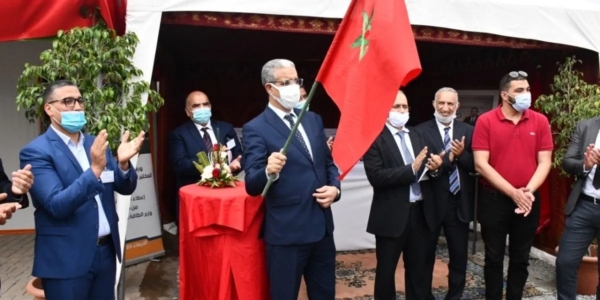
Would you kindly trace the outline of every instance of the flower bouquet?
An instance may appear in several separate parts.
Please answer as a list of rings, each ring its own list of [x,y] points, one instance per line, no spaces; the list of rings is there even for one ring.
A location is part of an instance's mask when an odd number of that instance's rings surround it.
[[[196,168],[201,173],[201,179],[198,183],[198,185],[208,186],[212,188],[235,187],[236,185],[237,177],[233,175],[228,164],[227,153],[227,147],[219,144],[214,144],[211,152],[207,153],[203,151],[197,154],[198,162],[193,162]]]

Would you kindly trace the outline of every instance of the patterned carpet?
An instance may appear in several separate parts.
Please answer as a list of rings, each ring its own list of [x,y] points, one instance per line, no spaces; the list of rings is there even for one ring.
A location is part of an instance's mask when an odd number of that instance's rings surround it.
[[[373,291],[376,263],[374,250],[362,250],[354,251],[338,252],[337,256],[336,271],[337,278],[336,293],[336,300],[373,300]],[[478,253],[472,256],[470,254],[467,271],[467,281],[465,290],[462,299],[485,299],[484,294],[483,265],[483,253]],[[445,238],[440,237],[436,255],[437,257],[434,271],[433,292],[436,299],[443,299],[447,290],[447,273],[448,251]],[[397,270],[396,277],[397,299],[405,299],[404,292],[404,271],[401,257]],[[524,298],[528,298],[542,295],[543,293],[534,287],[531,283],[527,283],[524,293]],[[308,298],[305,291],[304,282],[300,293],[299,300],[307,300]]]

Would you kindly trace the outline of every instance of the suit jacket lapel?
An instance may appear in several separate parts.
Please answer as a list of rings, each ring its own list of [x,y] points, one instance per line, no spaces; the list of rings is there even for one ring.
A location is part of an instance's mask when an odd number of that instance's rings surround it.
[[[587,131],[587,135],[586,139],[587,141],[582,147],[584,153],[585,151],[588,146],[589,145],[593,143],[595,144],[596,138],[600,130],[600,118],[598,118],[588,127]]]
[[[197,145],[200,150],[199,152],[202,151],[206,152],[207,151],[203,138],[198,129],[193,122],[189,121],[188,123],[187,121],[187,129],[192,141],[197,144]]]
[[[301,124],[304,130],[309,141],[311,147],[311,151],[313,155],[313,158],[310,158],[310,154],[308,153],[302,148],[301,149],[303,153],[305,153],[307,157],[311,159],[311,162],[315,163],[314,162],[314,157],[316,152],[315,148],[317,145],[318,141],[315,140],[315,134],[311,134],[314,132],[313,123],[308,120],[307,121],[306,114],[301,121]],[[295,112],[299,115],[299,109]],[[298,143],[301,148],[302,144]]]
[[[388,126],[385,126],[381,134],[382,139],[384,142],[388,147],[392,154],[392,156],[396,162],[398,166],[405,166],[404,161],[401,153],[397,143],[396,142],[395,138],[387,127]]]
[[[211,120],[211,123],[212,129],[217,140],[218,141],[213,141],[213,143],[220,143],[218,144],[224,143],[224,134],[220,128],[219,123]]]
[[[284,123],[285,121],[280,118],[271,108],[267,107],[264,112],[266,121],[272,126],[281,134],[287,139],[291,132],[290,128]],[[300,141],[296,138],[292,136],[292,144],[302,153],[310,160],[312,161],[309,155],[305,150]],[[308,129],[304,125],[309,122],[302,122],[302,124],[308,136]],[[312,140],[311,143],[312,146]]]
[[[415,159],[418,155],[423,149],[424,145],[421,145],[420,140],[418,137],[418,135],[414,130],[410,130],[412,131],[409,131],[409,135],[411,142],[413,150],[414,155]]]
[[[445,146],[443,142],[444,137],[442,136],[438,127],[437,123],[438,122],[434,119],[430,121],[430,129],[429,133],[430,133],[437,146],[439,147],[440,151],[440,152],[445,149]],[[419,152],[415,152],[415,154],[417,153]],[[431,148],[430,151],[432,150]]]
[[[92,163],[90,150],[93,143],[91,136],[85,136],[84,139],[84,147],[87,158],[90,165],[90,168]],[[115,150],[116,152],[116,149]]]
[[[80,174],[84,172],[83,171],[79,163],[68,147],[65,143],[52,128],[48,128],[46,132],[46,133],[52,144],[60,150],[71,162]]]
[[[456,140],[461,141],[462,137],[465,136],[464,129],[465,129],[462,123],[455,120],[453,124],[454,124],[452,129],[453,131],[453,136],[452,134],[453,140]]]

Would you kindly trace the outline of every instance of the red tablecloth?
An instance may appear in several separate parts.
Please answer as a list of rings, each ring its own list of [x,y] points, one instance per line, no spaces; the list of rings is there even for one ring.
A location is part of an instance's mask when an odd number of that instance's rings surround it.
[[[179,190],[180,204],[180,299],[185,300],[264,300],[268,299],[268,284],[266,272],[265,250],[264,241],[258,238],[264,213],[261,197],[251,197],[246,194],[243,182],[239,182],[236,187],[214,189],[195,185],[188,185]]]

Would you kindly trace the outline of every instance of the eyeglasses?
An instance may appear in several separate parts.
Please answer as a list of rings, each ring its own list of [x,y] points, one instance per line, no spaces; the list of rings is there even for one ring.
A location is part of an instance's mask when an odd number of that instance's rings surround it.
[[[508,75],[513,78],[518,78],[519,76],[522,77],[527,78],[528,76],[528,74],[526,72],[522,71],[511,71]]]
[[[275,81],[271,82],[282,86],[286,86],[290,85],[295,84],[302,86],[303,84],[303,79],[301,78],[296,78],[298,79],[293,79],[282,81]]]
[[[62,102],[66,107],[74,107],[76,101],[82,108],[85,105],[86,99],[82,97],[79,98],[67,97],[59,100],[54,100],[47,102],[50,104],[58,102]]]

